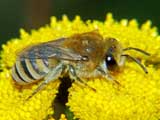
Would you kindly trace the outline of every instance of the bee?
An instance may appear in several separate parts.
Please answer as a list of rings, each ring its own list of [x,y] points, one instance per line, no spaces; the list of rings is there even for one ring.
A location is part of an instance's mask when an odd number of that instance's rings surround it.
[[[79,34],[75,34],[69,37],[57,39],[58,40],[53,40],[48,42],[42,43],[28,47],[19,53],[18,53],[16,61],[12,69],[12,77],[17,83],[21,85],[25,85],[33,83],[43,79],[43,81],[33,92],[32,96],[45,87],[48,83],[53,82],[59,78],[65,76],[63,75],[68,75],[71,79],[80,84],[88,86],[84,79],[97,78],[104,78],[113,81],[114,79],[110,73],[113,69],[111,68],[123,66],[125,62],[125,58],[130,58],[136,63],[143,69],[145,73],[148,73],[147,69],[141,63],[139,60],[125,53],[125,51],[134,50],[142,53],[149,56],[149,53],[137,48],[132,47],[124,48],[121,45],[115,38],[107,37],[109,38],[104,38],[100,35],[98,31],[92,31],[88,32]]]

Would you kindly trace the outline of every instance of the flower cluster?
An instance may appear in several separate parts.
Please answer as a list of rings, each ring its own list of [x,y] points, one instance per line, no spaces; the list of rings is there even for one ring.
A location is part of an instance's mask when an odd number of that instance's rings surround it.
[[[31,45],[48,41],[63,37],[67,37],[75,33],[83,33],[97,29],[103,37],[115,37],[124,47],[136,47],[144,50],[152,54],[149,57],[134,51],[129,51],[129,54],[137,58],[140,58],[142,63],[145,64],[149,72],[148,74],[145,74],[143,70],[132,61],[127,60],[125,66],[123,66],[119,72],[114,76],[121,85],[115,85],[111,82],[103,79],[98,78],[87,82],[88,84],[96,89],[96,93],[86,87],[81,87],[75,84],[69,89],[69,100],[67,104],[74,115],[74,117],[84,120],[111,120],[122,120],[126,119],[131,120],[137,119],[144,120],[152,119],[156,120],[160,119],[160,76],[159,78],[160,71],[159,66],[160,54],[160,37],[157,32],[155,27],[151,27],[151,21],[148,21],[141,26],[140,27],[135,19],[129,21],[125,19],[123,19],[119,22],[113,19],[112,14],[108,13],[104,22],[94,20],[94,21],[89,20],[85,22],[82,21],[78,15],[72,22],[65,15],[61,21],[57,21],[55,17],[51,17],[51,23],[37,30],[33,30],[29,33],[22,29],[20,31],[20,37],[9,40],[6,44],[2,46],[3,49],[0,54],[1,57],[0,62],[0,69],[2,70],[0,73],[0,119],[5,120],[41,120],[54,113],[52,103],[56,95],[60,83],[58,80],[46,86],[45,89],[39,92],[30,99],[26,101],[26,97],[30,96],[40,83],[31,85],[26,87],[22,87],[16,86],[11,76],[11,68],[15,63],[17,52],[21,51],[28,46]],[[62,115],[61,120],[66,119],[64,115]]]

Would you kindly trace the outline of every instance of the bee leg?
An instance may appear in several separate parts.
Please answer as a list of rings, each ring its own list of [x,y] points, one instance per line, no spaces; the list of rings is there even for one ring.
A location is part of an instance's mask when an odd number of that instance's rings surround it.
[[[52,81],[54,81],[58,79],[64,69],[64,65],[62,64],[57,65],[56,67],[51,70],[50,71],[45,77],[44,80],[33,92],[27,99],[28,100],[34,95],[41,90],[49,83]]]
[[[74,68],[72,65],[69,65],[69,73],[70,73],[72,78],[77,82],[78,82],[83,85],[86,86],[94,91],[96,91],[96,89],[90,86],[84,81],[82,80],[78,77]]]
[[[109,74],[109,71],[105,71],[103,68],[99,67],[97,69],[100,73],[101,71],[101,73],[104,77],[104,79],[105,77],[107,81],[108,80],[112,82],[114,84],[120,85],[120,84],[113,76]]]
[[[107,74],[106,79],[112,82],[114,83],[112,84],[121,85],[119,81],[117,81],[114,77],[109,74]]]

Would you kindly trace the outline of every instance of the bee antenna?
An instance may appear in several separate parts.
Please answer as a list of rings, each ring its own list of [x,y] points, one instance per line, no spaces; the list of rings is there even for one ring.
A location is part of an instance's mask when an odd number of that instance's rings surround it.
[[[141,62],[137,59],[127,54],[123,54],[120,56],[124,56],[132,60],[136,63],[143,69],[146,74],[148,73],[148,71],[145,66],[141,64]]]
[[[130,47],[126,47],[128,48],[124,48],[123,51],[132,50],[134,50],[142,53],[148,56],[149,56],[151,55],[147,52],[138,48]]]

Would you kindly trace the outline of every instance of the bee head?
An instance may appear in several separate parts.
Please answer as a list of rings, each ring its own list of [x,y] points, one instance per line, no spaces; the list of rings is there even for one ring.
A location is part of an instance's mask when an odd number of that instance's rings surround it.
[[[105,59],[106,65],[109,70],[112,70],[118,67],[119,66],[120,66],[124,63],[124,59],[122,58],[125,58],[121,56],[121,55],[123,51],[123,50],[119,42],[114,38],[106,38],[106,50]]]
[[[125,48],[123,49],[119,42],[116,39],[112,38],[106,38],[106,48],[107,46],[106,51],[107,49],[105,56],[105,62],[108,69],[108,70],[112,70],[119,66],[120,66],[124,65],[125,59],[126,58],[128,58],[132,60],[136,63],[143,69],[145,73],[149,73],[148,72],[145,66],[143,65],[142,64],[138,59],[133,57],[129,55],[124,53],[126,51],[130,50],[134,50],[138,52],[143,53],[145,55],[149,56],[150,54],[138,48],[130,47]]]

